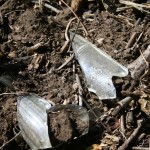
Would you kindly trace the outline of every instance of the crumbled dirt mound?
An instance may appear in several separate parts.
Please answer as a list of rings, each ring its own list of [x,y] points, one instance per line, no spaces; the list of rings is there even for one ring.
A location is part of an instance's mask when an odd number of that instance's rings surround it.
[[[70,110],[64,110],[66,109],[59,111],[55,113],[49,113],[50,131],[49,133],[51,138],[52,145],[57,146],[62,143],[67,142],[72,139],[76,137],[77,137],[81,136],[83,132],[84,132],[87,127],[84,121],[81,120],[78,113],[76,111]]]
[[[57,104],[77,104],[79,93],[76,78],[76,74],[79,75],[83,89],[83,96],[89,106],[83,106],[86,107],[98,108],[101,114],[105,114],[107,109],[108,110],[115,107],[117,103],[106,101],[102,102],[92,93],[88,92],[86,83],[77,60],[75,58],[67,64],[64,68],[57,70],[57,68],[67,60],[73,53],[72,49],[62,52],[60,51],[65,41],[65,30],[70,18],[74,17],[63,4],[60,6],[57,1],[48,2],[55,7],[67,12],[67,13],[56,15],[56,13],[44,7],[42,10],[36,5],[24,0],[0,0],[0,76],[9,76],[13,80],[12,84],[16,93],[23,92],[33,92],[44,98],[52,101]],[[150,43],[150,28],[149,15],[133,9],[109,14],[96,1],[92,2],[85,2],[77,12],[89,34],[87,37],[90,41],[106,52],[122,64],[126,66],[132,62],[147,48]],[[134,116],[137,120],[143,118],[148,122],[146,116],[141,110],[140,106],[137,100],[139,96],[149,99],[150,87],[149,81],[150,79],[150,74],[148,70],[144,76],[137,80],[132,79],[129,73],[127,77],[120,79],[114,77],[113,80],[117,93],[117,97],[114,101],[119,101],[123,98],[129,96],[133,96],[134,104],[125,110],[123,112],[126,117],[128,111],[133,111]],[[15,136],[16,132],[19,132],[16,115],[17,96],[12,94],[5,94],[12,92],[7,83],[0,83],[0,93],[6,93],[0,96],[0,145],[2,145]],[[70,122],[70,118],[74,117],[64,111],[60,114],[51,116],[53,121],[52,128],[57,131],[54,135],[55,141],[62,142],[68,141],[71,137],[74,128]],[[82,137],[66,145],[65,149],[85,150],[90,144],[100,143],[102,137],[99,135],[104,133],[101,131],[102,127],[99,121],[92,124],[93,128],[88,137]],[[20,141],[14,140],[5,146],[5,150],[28,150],[30,149],[22,138]],[[140,132],[145,134],[144,138],[138,139],[134,142],[133,146],[148,146],[149,126],[147,122]],[[135,48],[125,48],[134,31],[138,33],[137,39],[141,33],[143,33]],[[114,128],[119,130],[114,131],[116,135],[122,137],[121,145],[124,141],[124,137],[120,132],[118,127],[116,124],[119,122],[117,117]],[[136,122],[132,127],[126,128],[125,138],[127,138],[137,126]],[[83,28],[81,24],[77,32],[78,33],[84,36]],[[76,28],[77,20],[74,20],[70,28]],[[60,130],[62,134],[55,134],[59,132],[56,125],[62,124]],[[79,126],[82,128],[77,128],[78,136],[83,130],[83,126]],[[140,94],[133,94],[134,90],[138,90]],[[134,27],[138,19],[140,19],[138,26]],[[57,117],[57,123],[54,123],[54,117]],[[108,127],[113,134],[114,132],[108,124]],[[93,14],[86,15],[85,12]],[[76,124],[82,124],[80,121]],[[69,129],[64,131],[64,128]],[[64,133],[67,136],[63,137]]]

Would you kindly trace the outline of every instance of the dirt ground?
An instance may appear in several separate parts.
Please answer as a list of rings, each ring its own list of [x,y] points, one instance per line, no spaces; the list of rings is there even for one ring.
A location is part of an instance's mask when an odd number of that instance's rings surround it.
[[[0,146],[1,146],[15,136],[19,129],[18,128],[16,113],[17,109],[17,96],[14,94],[1,94],[2,93],[8,93],[12,92],[17,93],[21,93],[26,92],[35,93],[44,98],[52,101],[56,104],[62,104],[66,103],[73,104],[78,104],[78,89],[76,81],[76,74],[79,75],[83,89],[83,94],[84,98],[88,104],[84,103],[83,106],[89,110],[89,106],[92,108],[99,108],[100,113],[103,114],[112,108],[116,107],[117,103],[114,103],[128,96],[132,96],[136,100],[144,94],[147,99],[149,99],[150,87],[149,80],[150,82],[149,69],[143,78],[137,79],[131,78],[130,74],[124,78],[120,78],[114,77],[113,80],[117,93],[117,97],[114,101],[110,100],[106,101],[99,101],[98,97],[92,93],[89,93],[86,84],[84,77],[77,60],[75,58],[69,62],[66,66],[59,70],[57,68],[63,64],[73,53],[73,49],[61,51],[61,49],[65,42],[65,33],[66,27],[69,22],[74,16],[64,5],[59,5],[59,3],[54,1],[50,2],[50,4],[63,11],[59,14],[58,14],[44,7],[41,8],[37,5],[28,1],[4,0],[0,0],[0,93]],[[141,12],[133,8],[116,13],[108,12],[96,1],[91,2],[85,1],[83,5],[81,5],[77,13],[88,32],[87,38],[98,47],[105,51],[116,60],[125,66],[126,66],[132,62],[144,51],[145,51],[150,43],[150,15]],[[141,105],[137,102],[133,105],[124,110],[123,114],[132,111],[135,119],[134,123],[126,128],[125,137],[129,138],[129,136],[137,126],[137,120],[142,119],[146,122],[138,135],[144,134],[143,138],[137,138],[130,146],[148,147],[150,134],[149,129],[149,119],[143,110],[142,112]],[[64,145],[60,149],[66,149],[84,150],[92,144],[99,144],[102,140],[106,131],[99,122],[93,122],[91,126],[89,134]],[[3,149],[8,150],[28,150],[30,149],[23,139],[18,142],[15,140],[6,145]],[[115,126],[112,127],[113,120],[104,124],[112,131],[117,130],[114,135],[121,137],[121,138],[116,149],[124,143],[121,133],[116,129],[119,128],[117,125],[118,117],[115,121]],[[125,48],[128,42],[134,32],[135,32],[139,35],[143,33],[135,48]],[[77,33],[85,36],[84,28],[80,25]],[[76,28],[78,21],[74,20],[70,26],[70,28]],[[139,91],[139,96],[133,94],[134,91]],[[136,27],[137,20],[139,20],[139,24]],[[33,48],[33,46],[39,44],[39,46]],[[106,149],[111,148],[109,144]],[[5,81],[6,78],[10,80]]]

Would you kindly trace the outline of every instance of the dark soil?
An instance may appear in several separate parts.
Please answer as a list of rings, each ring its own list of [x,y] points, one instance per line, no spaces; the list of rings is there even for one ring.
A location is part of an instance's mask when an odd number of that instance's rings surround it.
[[[76,59],[74,59],[67,64],[64,68],[57,70],[58,67],[66,61],[73,53],[72,49],[68,51],[61,52],[60,50],[66,40],[65,37],[65,30],[70,18],[75,17],[70,13],[62,13],[59,15],[45,8],[41,9],[28,1],[4,0],[0,0],[0,77],[9,77],[9,81],[3,82],[0,81],[0,93],[21,92],[33,92],[46,99],[52,101],[57,104],[69,103],[70,104],[78,104],[78,88],[76,82],[76,73],[80,77],[83,88],[83,95],[89,106],[88,107],[85,103],[82,105],[88,109],[90,105],[93,108],[98,108],[101,114],[106,113],[109,109],[113,108],[118,104],[110,100],[102,102],[93,94],[88,92],[84,78],[79,65]],[[147,48],[150,43],[150,16],[132,8],[118,13],[109,13],[99,6],[96,1],[94,2],[86,2],[77,12],[89,34],[87,39],[106,52],[120,63],[126,66],[132,62]],[[124,116],[129,111],[133,111],[135,121],[142,118],[146,123],[139,134],[145,134],[144,138],[138,139],[135,140],[133,146],[139,146],[148,147],[148,138],[150,133],[149,128],[149,122],[145,113],[141,109],[140,105],[137,101],[139,96],[133,94],[133,91],[138,90],[140,95],[149,99],[150,87],[150,76],[149,69],[147,73],[142,79],[135,80],[131,78],[130,74],[124,78],[113,78],[114,84],[117,91],[117,96],[115,102],[119,101],[127,96],[133,96],[135,103],[122,112]],[[0,96],[0,146],[10,140],[19,131],[17,121],[16,114],[17,96],[13,94],[4,94]],[[77,123],[74,119],[73,121],[82,128],[77,127],[78,135],[73,135],[74,129],[70,121],[74,116],[63,110],[61,114],[51,114],[52,122],[55,122],[56,115],[58,122],[51,124],[52,129],[57,131],[53,135],[56,141],[61,142],[65,142],[75,136],[78,136],[83,130],[84,126],[79,119]],[[88,137],[82,137],[65,145],[65,149],[85,150],[89,146],[96,143],[99,144],[102,139],[101,135],[103,134],[101,124],[98,122],[93,122]],[[22,138],[20,141],[13,140],[3,148],[6,150],[28,150],[30,149]],[[139,36],[143,31],[143,35],[135,48],[125,48],[133,32],[137,32]],[[137,126],[137,122],[134,125],[126,128],[125,136],[128,138],[129,136]],[[61,6],[56,2],[52,0],[51,5],[65,12],[66,8],[65,6]],[[112,132],[119,127],[117,125],[118,117],[115,123],[116,126],[111,127],[112,121],[110,124],[106,121],[107,126]],[[120,145],[124,142],[123,137],[117,129],[114,135],[121,137]],[[81,25],[77,32],[85,37],[82,26]],[[94,15],[88,18],[83,17],[86,12],[90,12]],[[77,22],[76,20],[72,23],[71,28],[76,28]],[[38,43],[42,44],[37,48],[32,50],[32,47]],[[138,26],[134,26],[140,17],[140,22]],[[62,125],[58,132],[58,123]],[[119,15],[123,17],[116,17]]]
[[[49,113],[49,117],[50,127],[49,126],[50,132],[49,132],[51,139],[52,145],[57,146],[62,143],[68,142],[68,141],[73,139],[74,138],[81,136],[88,127],[88,124],[85,124],[85,122],[81,120],[81,119],[78,113],[79,110],[71,110],[63,109],[61,110],[53,113]]]

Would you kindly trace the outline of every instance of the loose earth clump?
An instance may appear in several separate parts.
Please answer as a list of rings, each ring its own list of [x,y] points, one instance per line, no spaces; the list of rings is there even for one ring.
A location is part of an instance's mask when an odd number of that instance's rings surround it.
[[[64,143],[72,140],[73,138],[81,136],[84,131],[88,128],[88,124],[85,124],[85,122],[81,120],[81,119],[78,112],[77,111],[64,109],[65,110],[59,110],[61,111],[49,113],[49,119],[50,125],[49,130],[49,134],[51,138],[52,145],[56,146],[62,143]]]
[[[149,139],[150,131],[149,116],[150,112],[149,108],[150,78],[150,74],[149,67],[145,69],[143,75],[136,79],[132,78],[130,74],[124,78],[119,78],[113,77],[113,82],[117,92],[117,98],[114,100],[99,101],[98,97],[87,90],[85,79],[77,60],[74,58],[60,70],[58,68],[73,54],[73,50],[68,47],[62,51],[61,50],[64,44],[67,39],[65,34],[66,28],[70,20],[74,17],[68,8],[56,1],[45,1],[61,11],[60,15],[44,7],[40,8],[38,4],[34,4],[27,0],[0,0],[0,147],[16,135],[19,131],[16,112],[17,112],[17,94],[24,92],[35,93],[40,96],[57,104],[78,104],[79,96],[79,88],[77,83],[76,76],[78,74],[81,81],[82,89],[83,106],[90,110],[91,107],[102,120],[98,120],[92,113],[92,122],[90,125],[90,130],[87,137],[82,137],[72,141],[72,139],[81,135],[85,128],[85,125],[76,113],[72,111],[60,110],[59,113],[49,113],[50,123],[49,121],[51,138],[54,145],[58,143],[65,143],[69,141],[62,149],[69,150],[88,150],[87,147],[93,144],[98,144],[98,150],[102,145],[109,149],[112,142],[118,149],[129,137],[138,126],[138,120],[143,120],[145,121],[134,141],[129,145],[136,147],[149,147]],[[150,43],[150,26],[149,15],[132,7],[126,10],[118,12],[110,11],[111,7],[106,11],[100,1],[85,1],[76,8],[72,8],[79,17],[88,33],[86,38],[120,63],[126,67],[140,56],[147,48]],[[23,139],[17,140],[17,139],[5,145],[4,150],[31,150]],[[116,108],[121,100],[129,96],[132,97],[132,103],[124,108],[119,115],[112,117],[110,110]],[[136,31],[137,36],[130,48],[126,47],[130,39]],[[85,37],[84,27],[80,24],[77,33]],[[124,120],[125,129],[120,133],[120,120]],[[70,26],[71,29],[76,29],[78,21],[74,20]],[[149,0],[134,0],[134,2],[144,3]],[[115,7],[124,7],[127,5],[122,5],[116,2]],[[119,137],[119,142],[117,143],[116,137]],[[105,124],[106,129],[101,123]],[[66,1],[70,4],[70,0]],[[113,126],[111,121],[109,120],[113,120]],[[16,94],[9,94],[13,92]],[[138,39],[141,34],[140,40]],[[116,141],[114,142],[114,136]]]

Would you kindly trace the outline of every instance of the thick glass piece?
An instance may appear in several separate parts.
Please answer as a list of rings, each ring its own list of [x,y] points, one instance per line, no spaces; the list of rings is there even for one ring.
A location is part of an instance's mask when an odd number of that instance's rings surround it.
[[[72,43],[72,47],[75,53],[75,55],[78,61],[85,76],[87,83],[89,91],[90,91],[96,94],[99,98],[100,99],[112,99],[116,98],[116,91],[112,81],[112,77],[115,76],[124,77],[128,75],[128,69],[113,59],[107,54],[93,44],[88,41],[84,38],[79,35],[76,34],[74,38]],[[72,38],[74,35],[74,33],[70,31],[70,37]]]
[[[18,122],[21,132],[22,135],[24,139],[28,144],[31,148],[33,150],[50,148],[52,147],[50,141],[48,133],[47,111],[48,110],[51,108],[51,104],[45,100],[38,96],[34,94],[26,94],[28,95],[21,96],[18,98],[17,113]]]

